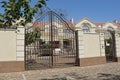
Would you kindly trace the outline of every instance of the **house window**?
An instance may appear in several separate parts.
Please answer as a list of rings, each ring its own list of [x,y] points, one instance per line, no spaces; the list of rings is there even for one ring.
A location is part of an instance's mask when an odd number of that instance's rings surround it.
[[[52,26],[53,34],[58,34],[58,28],[54,25]]]
[[[110,26],[106,29],[109,31],[114,31],[114,28]]]
[[[52,34],[58,35],[58,27],[54,25],[52,25]],[[45,29],[46,34],[47,33],[51,33],[51,26],[47,26]]]
[[[85,23],[82,25],[82,28],[83,32],[90,32],[90,27],[89,29],[90,25],[91,24]]]
[[[71,32],[67,29],[63,29],[63,33],[69,33]]]

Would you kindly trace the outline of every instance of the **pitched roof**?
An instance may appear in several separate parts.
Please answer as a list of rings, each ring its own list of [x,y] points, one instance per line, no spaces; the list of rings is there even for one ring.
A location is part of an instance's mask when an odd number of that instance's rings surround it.
[[[33,22],[33,26],[36,27],[43,27],[47,24],[49,23],[47,22]],[[67,23],[70,27],[74,27],[75,25],[75,24],[71,22],[67,22]]]
[[[117,25],[120,29],[120,23],[117,23]]]
[[[93,23],[98,27],[99,26],[103,26],[104,23]]]
[[[96,23],[95,24],[98,28],[98,26],[102,26],[106,23]],[[120,23],[118,23],[112,22],[115,23],[118,28],[120,28]]]
[[[75,25],[75,23],[69,22],[67,22],[70,27],[74,27]]]
[[[80,20],[80,21],[75,24],[75,25],[80,22],[84,20],[87,20],[91,22],[96,25],[96,27],[102,26],[107,22],[102,23],[104,22],[93,22],[88,18],[86,17]],[[116,21],[118,20],[113,20],[112,23],[114,23],[119,29],[120,27],[120,22]]]
[[[46,25],[47,24],[49,23],[47,22],[35,22],[33,23],[35,27],[42,27]],[[94,22],[92,23],[96,25],[96,27],[102,26],[106,23],[98,22]],[[66,23],[71,27],[73,27],[78,23],[74,23],[70,21]],[[115,23],[120,29],[120,23],[118,22],[113,21],[113,23]],[[87,18],[83,18],[82,20],[86,19],[87,20],[92,21]],[[64,23],[63,22],[63,24],[64,24]]]
[[[102,26],[106,23],[96,23],[95,24],[98,28],[98,26]],[[115,23],[118,28],[120,28],[120,23],[118,23],[112,22]]]

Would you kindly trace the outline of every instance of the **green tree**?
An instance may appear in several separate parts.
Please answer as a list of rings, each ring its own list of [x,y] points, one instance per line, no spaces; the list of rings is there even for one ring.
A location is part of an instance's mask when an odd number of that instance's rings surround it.
[[[1,3],[2,6],[1,6],[4,10],[3,14],[0,14],[0,27],[8,27],[6,26],[10,27],[14,27],[12,26],[17,27],[19,25],[25,26],[25,24],[31,22],[33,19],[33,15],[34,17],[35,13],[37,13],[38,9],[42,10],[42,7],[47,5],[46,4],[46,2],[49,0],[37,0],[37,2],[34,6],[29,4],[33,2],[31,1],[35,1],[33,0],[2,0]],[[37,28],[36,28],[31,32],[27,33],[25,37],[26,45],[28,45],[35,42],[36,41],[40,38],[41,34],[39,29]]]
[[[24,19],[22,20],[15,25],[23,25],[23,26],[27,23],[32,21],[33,17],[35,14],[36,12],[37,14],[38,9],[42,9],[42,7],[46,5],[46,1],[48,0],[37,0],[37,2],[32,8],[30,4],[32,2],[30,1],[35,1],[33,0],[6,0],[8,1],[4,0],[2,1],[1,2],[2,6],[0,6],[4,9],[4,13],[2,14],[0,14],[0,26],[4,26],[8,25],[9,26],[13,26],[16,21],[22,19],[20,18]]]
[[[25,37],[26,45],[28,45],[35,42],[36,41],[38,41],[41,35],[40,29],[39,28],[35,28],[33,32],[31,32],[27,33]]]

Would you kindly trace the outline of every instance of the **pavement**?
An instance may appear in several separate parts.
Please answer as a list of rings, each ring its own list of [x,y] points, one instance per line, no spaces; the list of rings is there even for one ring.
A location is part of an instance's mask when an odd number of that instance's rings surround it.
[[[120,63],[114,62],[113,63],[109,63],[98,65],[92,66],[82,67],[78,67],[74,66],[76,67],[62,68],[57,68],[42,70],[31,70],[22,72],[18,72],[4,73],[0,73],[0,80],[120,80]]]

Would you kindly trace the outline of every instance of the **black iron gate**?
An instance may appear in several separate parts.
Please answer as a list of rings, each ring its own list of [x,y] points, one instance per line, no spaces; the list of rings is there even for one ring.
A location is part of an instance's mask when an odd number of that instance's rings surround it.
[[[48,11],[39,18],[33,23],[32,27],[27,27],[26,30],[26,37],[25,35],[26,44],[25,59],[26,69],[39,69],[48,68],[59,67],[63,67],[74,66],[76,62],[76,49],[75,34],[74,27],[71,23],[64,20],[61,16],[56,13],[52,11]]]
[[[105,39],[105,46],[106,60],[108,62],[112,62],[117,61],[116,58],[116,49],[115,45],[116,47],[115,40],[115,31],[112,31],[108,30],[106,35],[109,35],[107,39]],[[110,37],[109,38],[109,36],[110,36]]]

